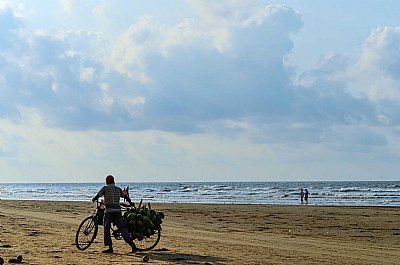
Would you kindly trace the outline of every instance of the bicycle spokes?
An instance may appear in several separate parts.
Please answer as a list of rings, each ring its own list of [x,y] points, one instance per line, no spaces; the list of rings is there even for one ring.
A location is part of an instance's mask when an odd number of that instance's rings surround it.
[[[87,249],[92,243],[97,235],[98,229],[98,225],[96,221],[96,218],[92,216],[85,218],[80,225],[77,232],[75,240],[76,245],[78,249],[83,250]]]

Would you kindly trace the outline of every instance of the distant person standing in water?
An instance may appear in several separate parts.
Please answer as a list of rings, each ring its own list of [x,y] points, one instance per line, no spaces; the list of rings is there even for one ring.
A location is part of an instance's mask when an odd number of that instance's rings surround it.
[[[308,201],[309,193],[307,189],[305,189],[304,194],[304,199],[306,204],[308,204]]]
[[[304,193],[303,188],[302,190],[301,188],[300,195],[301,204],[303,204]]]

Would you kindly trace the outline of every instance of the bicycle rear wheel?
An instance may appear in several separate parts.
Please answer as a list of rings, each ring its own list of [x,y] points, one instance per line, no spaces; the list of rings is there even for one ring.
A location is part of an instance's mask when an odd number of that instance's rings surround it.
[[[92,243],[96,237],[98,232],[98,226],[97,222],[96,217],[92,216],[89,216],[83,220],[78,229],[76,234],[75,241],[76,247],[80,250],[84,250],[88,248]]]
[[[159,243],[161,235],[161,228],[158,228],[154,230],[154,234],[152,235],[148,238],[147,237],[143,238],[140,242],[138,239],[134,240],[134,242],[136,246],[139,251],[147,251],[152,249]]]

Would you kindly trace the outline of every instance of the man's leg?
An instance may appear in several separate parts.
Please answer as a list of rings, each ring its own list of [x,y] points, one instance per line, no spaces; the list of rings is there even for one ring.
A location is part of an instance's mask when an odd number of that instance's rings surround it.
[[[113,221],[113,217],[112,213],[105,213],[104,218],[103,227],[104,225],[104,245],[109,248],[108,249],[102,252],[111,253],[113,252],[111,235],[110,231],[112,222]]]
[[[123,220],[121,215],[115,216],[114,223],[117,227],[121,233],[122,237],[123,237],[124,241],[130,245],[132,249],[132,252],[137,252],[137,249],[129,232],[125,226],[124,225]]]

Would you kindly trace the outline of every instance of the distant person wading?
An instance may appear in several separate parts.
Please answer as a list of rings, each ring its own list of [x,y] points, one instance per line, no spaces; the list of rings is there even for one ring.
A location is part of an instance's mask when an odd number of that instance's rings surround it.
[[[304,199],[304,193],[303,189],[301,189],[300,194],[301,205],[302,203],[303,205]]]
[[[304,199],[306,204],[308,204],[308,201],[309,193],[307,189],[305,189],[304,194]]]

